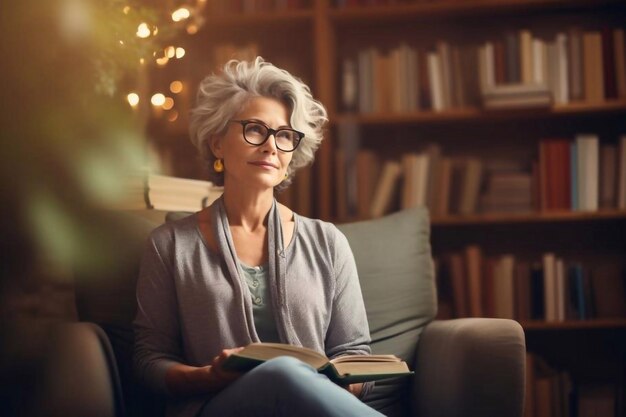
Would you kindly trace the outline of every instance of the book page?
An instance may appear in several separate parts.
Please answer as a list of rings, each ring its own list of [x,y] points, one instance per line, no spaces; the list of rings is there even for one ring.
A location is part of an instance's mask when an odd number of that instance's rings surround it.
[[[254,343],[249,345],[235,355],[242,357],[265,361],[280,356],[288,356],[296,358],[312,366],[317,369],[329,361],[324,355],[312,349],[284,344],[276,343]]]
[[[333,364],[336,370],[339,375],[353,375],[366,374],[370,375],[377,374],[405,374],[410,372],[405,362],[395,361],[390,362],[349,362],[335,363]]]
[[[330,361],[334,364],[340,363],[353,362],[401,362],[400,358],[399,358],[394,355],[346,355],[335,358]]]

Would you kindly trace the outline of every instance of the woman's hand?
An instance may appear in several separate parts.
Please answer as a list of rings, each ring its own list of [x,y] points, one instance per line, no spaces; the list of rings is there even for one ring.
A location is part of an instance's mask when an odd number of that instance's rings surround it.
[[[354,383],[356,384],[351,384],[346,387],[347,390],[351,393],[357,397],[359,397],[363,388],[363,383]]]
[[[170,393],[175,397],[199,394],[221,390],[239,377],[240,373],[226,371],[222,369],[222,365],[227,358],[234,353],[239,351],[244,348],[240,347],[239,348],[225,349],[217,356],[212,361],[210,365],[202,367],[196,367],[183,364],[176,364],[170,367],[165,376],[166,385]]]
[[[207,371],[207,381],[211,391],[222,389],[238,378],[241,374],[239,373],[226,371],[222,369],[222,365],[227,358],[231,355],[242,350],[243,346],[231,349],[224,349],[219,355],[215,356],[211,364],[205,368]]]

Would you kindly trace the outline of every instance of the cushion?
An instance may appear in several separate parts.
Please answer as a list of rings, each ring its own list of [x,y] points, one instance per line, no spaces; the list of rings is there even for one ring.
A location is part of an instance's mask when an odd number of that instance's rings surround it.
[[[424,206],[395,213],[379,219],[339,225],[339,229],[346,235],[354,255],[359,275],[372,338],[372,349],[374,353],[392,353],[406,360],[412,369],[420,364],[413,363],[419,336],[425,325],[435,317],[437,308],[433,263],[431,253],[429,212]],[[378,382],[368,402],[386,415],[406,415],[408,407],[407,385],[410,378]]]

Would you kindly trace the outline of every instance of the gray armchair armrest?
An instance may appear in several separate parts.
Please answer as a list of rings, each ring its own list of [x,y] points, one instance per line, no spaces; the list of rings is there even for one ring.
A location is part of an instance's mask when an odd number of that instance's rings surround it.
[[[413,389],[413,396],[416,414],[422,417],[480,416],[485,417],[518,417],[522,415],[524,396],[525,366],[525,339],[523,330],[519,324],[512,320],[477,318],[460,319],[430,322],[422,333],[417,347],[415,367],[416,372]]]

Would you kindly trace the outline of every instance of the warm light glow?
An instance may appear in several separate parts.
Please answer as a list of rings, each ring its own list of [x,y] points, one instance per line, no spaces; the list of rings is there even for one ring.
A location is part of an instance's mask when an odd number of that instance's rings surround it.
[[[142,66],[145,62],[145,59],[144,58],[140,58],[139,61]]]
[[[136,107],[139,103],[140,100],[139,95],[133,92],[127,95],[127,100],[131,107]]]
[[[155,26],[153,30],[152,35],[155,36],[158,34],[158,27]]]
[[[138,27],[137,29],[136,36],[140,38],[146,38],[150,36],[151,35],[151,31],[146,23],[141,23]]]
[[[184,57],[185,53],[185,49],[181,47],[177,47],[175,51],[175,54],[176,58],[180,59],[180,58]]]
[[[177,111],[175,110],[172,111],[168,113],[167,119],[169,122],[173,122],[177,120],[179,115]]]
[[[123,40],[119,40],[119,44],[123,46],[124,46],[124,41]]]
[[[163,66],[166,65],[169,60],[170,59],[166,56],[164,57],[158,58],[157,57],[156,62],[159,66]]]
[[[166,99],[164,95],[160,93],[155,93],[151,98],[151,102],[153,106],[163,106],[163,103],[164,105]]]
[[[176,94],[180,93],[183,89],[183,83],[180,81],[177,80],[170,83],[170,91],[175,94]]]
[[[174,100],[170,97],[166,97],[162,107],[165,110],[169,110],[173,108],[174,104]]]
[[[125,6],[123,9],[123,13],[126,14],[128,14],[129,13],[131,9],[130,6]]]
[[[173,46],[169,46],[165,48],[165,56],[169,58],[174,58],[176,54],[176,48]]]
[[[190,12],[187,8],[183,7],[181,7],[173,12],[172,15],[172,20],[176,22],[178,22],[186,19],[190,17]]]
[[[187,34],[193,35],[197,33],[199,29],[198,30],[198,26],[194,24],[191,24],[186,27]]]

